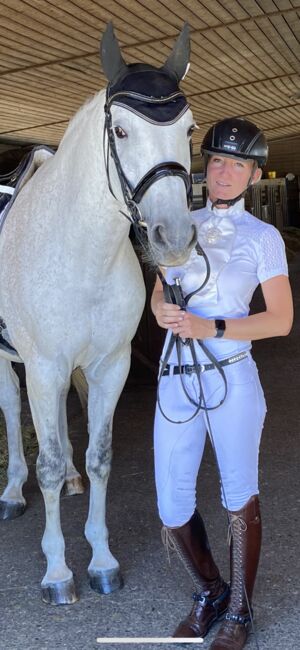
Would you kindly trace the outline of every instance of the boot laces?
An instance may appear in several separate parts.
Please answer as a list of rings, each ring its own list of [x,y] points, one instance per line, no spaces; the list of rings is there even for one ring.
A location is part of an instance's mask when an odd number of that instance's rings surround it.
[[[232,513],[231,512],[229,521],[228,528],[227,540],[229,547],[234,536],[234,534],[235,528],[238,535],[242,532],[246,532],[247,530],[247,524],[243,518],[239,515],[236,515]]]
[[[170,565],[171,563],[170,554],[170,550],[173,551],[177,551],[177,546],[174,538],[171,533],[169,528],[165,526],[163,526],[161,530],[161,536],[163,545],[166,551],[168,562]]]
[[[232,557],[234,581],[231,592],[231,602],[233,606],[233,610],[232,614],[235,615],[236,610],[239,612],[245,608],[245,604],[244,600],[246,596],[245,593],[244,583],[242,571],[243,559],[242,536],[247,530],[247,522],[239,515],[235,515],[234,513],[230,513],[228,536],[229,543],[233,543]]]
[[[161,532],[162,541],[167,553],[168,563],[171,564],[170,555],[170,551],[175,551],[193,582],[196,589],[201,589],[203,586],[192,564],[185,556],[180,546],[177,542],[176,537],[172,533],[172,529],[171,529],[163,525]]]

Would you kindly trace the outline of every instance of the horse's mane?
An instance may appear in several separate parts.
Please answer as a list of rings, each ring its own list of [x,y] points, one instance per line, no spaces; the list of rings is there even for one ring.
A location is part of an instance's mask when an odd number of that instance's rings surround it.
[[[71,118],[66,130],[61,142],[64,142],[65,137],[69,136],[72,131],[77,127],[82,118],[83,114],[85,115],[94,110],[94,108],[98,105],[102,107],[102,98],[104,102],[105,90],[106,89],[102,89],[102,90],[98,92],[93,96],[88,98],[84,103],[78,110],[72,118]],[[104,112],[103,114],[103,120],[104,118]]]

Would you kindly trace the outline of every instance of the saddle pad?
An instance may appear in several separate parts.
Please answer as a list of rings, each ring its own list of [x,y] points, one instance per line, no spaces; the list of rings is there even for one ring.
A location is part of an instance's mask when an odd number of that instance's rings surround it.
[[[16,197],[20,191],[41,165],[49,158],[53,156],[55,151],[46,146],[38,146],[33,148],[29,156],[20,167],[21,171],[19,175],[16,179],[16,183],[13,195],[0,193],[0,232],[1,232],[4,222]]]

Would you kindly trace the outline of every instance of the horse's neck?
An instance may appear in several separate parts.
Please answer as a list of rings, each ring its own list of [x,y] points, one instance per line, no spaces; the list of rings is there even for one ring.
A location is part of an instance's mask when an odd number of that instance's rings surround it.
[[[117,201],[110,192],[106,173],[103,146],[104,112],[105,93],[101,92],[87,104],[81,108],[77,115],[73,118],[56,154],[56,164],[61,176],[60,183],[64,188],[64,194],[67,198],[65,209],[65,218],[70,218],[78,227],[82,226],[95,236],[109,238],[111,242],[111,247],[118,247],[122,239],[128,235],[129,227],[126,217],[120,216],[119,210],[123,207],[121,203]]]
[[[102,141],[103,137],[104,115],[104,94],[101,92],[80,109],[71,121],[69,126],[63,138],[56,154],[55,161],[65,185],[75,188],[89,187],[93,193],[97,178],[102,190],[105,184],[105,174]]]

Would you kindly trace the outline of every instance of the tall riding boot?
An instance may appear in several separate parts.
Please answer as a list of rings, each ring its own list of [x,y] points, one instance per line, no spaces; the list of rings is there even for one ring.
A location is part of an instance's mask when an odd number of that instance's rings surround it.
[[[191,612],[178,626],[173,637],[204,637],[208,632],[212,624],[219,619],[227,610],[229,598],[229,587],[223,580],[213,559],[210,549],[206,532],[203,521],[196,509],[194,514],[186,524],[177,528],[163,528],[166,546],[175,550],[194,583],[196,591],[193,596],[194,603]]]
[[[242,650],[246,643],[250,621],[249,607],[251,607],[251,601],[259,559],[261,543],[261,521],[258,496],[252,496],[245,506],[238,512],[229,512],[229,517],[231,533],[231,593],[228,611],[216,637],[209,650]]]

